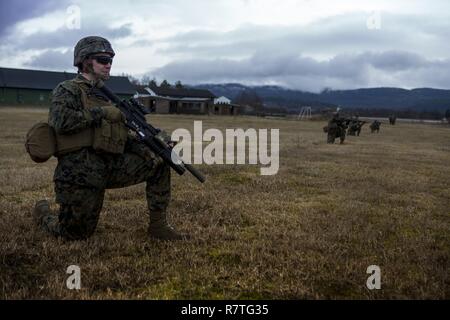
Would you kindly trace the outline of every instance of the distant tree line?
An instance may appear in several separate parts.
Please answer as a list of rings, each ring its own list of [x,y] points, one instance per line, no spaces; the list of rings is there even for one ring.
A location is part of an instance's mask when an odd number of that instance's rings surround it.
[[[139,79],[129,74],[123,73],[120,75],[123,76],[128,77],[129,81],[134,85],[139,86],[158,87],[163,88],[180,88],[178,89],[185,88],[185,86],[179,80],[174,83],[176,84],[172,84],[165,79],[158,85],[157,81],[155,77],[151,78],[147,76],[142,77],[144,78]]]

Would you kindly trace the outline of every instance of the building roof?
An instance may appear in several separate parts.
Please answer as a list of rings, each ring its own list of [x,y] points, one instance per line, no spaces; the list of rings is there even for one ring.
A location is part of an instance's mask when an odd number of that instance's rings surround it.
[[[77,75],[76,73],[58,72],[22,69],[2,68],[0,66],[0,87],[15,88],[31,89],[52,90],[61,82],[75,78]],[[117,94],[132,95],[136,92],[136,88],[130,82],[127,77],[119,76],[111,76],[109,80],[105,81],[105,83],[111,90]]]
[[[228,98],[224,96],[221,96],[219,97],[215,99],[214,98],[214,103],[217,104],[217,103],[222,104],[229,104],[231,103],[231,99]]]
[[[144,86],[136,85],[135,88],[136,88],[136,92],[141,95],[150,95],[150,93],[146,90]]]
[[[164,88],[151,86],[150,89],[152,91],[158,96],[177,97],[203,98],[214,98],[217,97],[208,90],[201,89],[181,88]]]

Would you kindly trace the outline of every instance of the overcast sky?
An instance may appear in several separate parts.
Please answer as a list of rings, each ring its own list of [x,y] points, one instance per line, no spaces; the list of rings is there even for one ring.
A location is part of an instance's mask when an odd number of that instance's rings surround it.
[[[301,90],[319,91],[326,87],[334,89],[349,89],[365,87],[393,86],[407,88],[423,87],[450,88],[450,0],[392,0],[386,1],[334,0],[191,0],[112,1],[0,0],[0,67],[24,68],[75,72],[73,61],[73,47],[80,38],[89,35],[99,35],[110,39],[116,53],[112,74],[127,73],[139,78],[145,75],[158,80],[167,79],[172,82],[179,80],[188,84],[237,82],[252,85],[273,84]]]

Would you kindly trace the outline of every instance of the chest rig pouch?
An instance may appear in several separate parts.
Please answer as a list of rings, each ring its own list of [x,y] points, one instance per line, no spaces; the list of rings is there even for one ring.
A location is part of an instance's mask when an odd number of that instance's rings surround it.
[[[124,121],[113,121],[102,118],[100,126],[94,128],[92,146],[95,151],[104,152],[115,154],[122,154],[124,151],[126,140],[127,142],[128,130],[123,122]],[[85,108],[87,109],[100,106],[113,106],[98,90],[94,88],[86,92],[82,85],[80,86],[82,94],[82,102]]]

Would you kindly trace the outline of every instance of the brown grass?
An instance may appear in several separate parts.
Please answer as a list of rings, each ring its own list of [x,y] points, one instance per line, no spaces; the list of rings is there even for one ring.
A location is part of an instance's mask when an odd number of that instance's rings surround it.
[[[169,131],[179,127],[191,128],[195,119],[204,120],[204,127],[232,128],[237,127],[280,128],[280,170],[276,176],[260,176],[258,166],[244,165],[197,166],[207,175],[207,181],[203,186],[188,174],[181,177],[173,173],[173,199],[170,209],[172,225],[194,237],[190,241],[167,243],[147,239],[146,231],[148,221],[143,184],[123,189],[108,190],[98,229],[88,241],[66,242],[52,238],[33,227],[31,212],[36,200],[48,198],[55,210],[52,176],[56,162],[55,158],[44,164],[35,164],[28,158],[23,145],[25,132],[34,122],[46,118],[46,110],[2,108],[0,112],[0,299],[56,298],[63,299],[298,299],[411,299],[416,298],[449,299],[450,209],[450,144],[448,127],[414,124],[383,125],[380,134],[371,134],[365,126],[361,137],[348,137],[345,145],[326,145],[322,122],[305,122],[237,117],[152,116],[152,123]],[[82,289],[74,292],[66,288],[66,268],[72,264],[80,265],[82,275]],[[374,264],[381,266],[382,289],[371,291],[366,288],[367,267]]]

